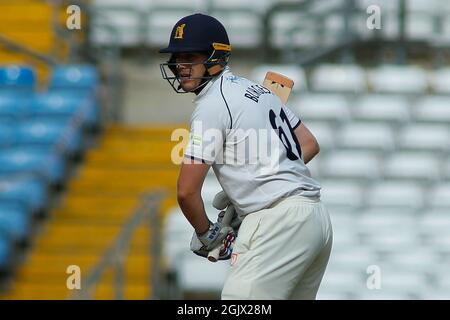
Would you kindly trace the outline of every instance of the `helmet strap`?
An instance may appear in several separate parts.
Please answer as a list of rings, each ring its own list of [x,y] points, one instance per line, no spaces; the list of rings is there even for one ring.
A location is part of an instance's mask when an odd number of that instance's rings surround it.
[[[211,80],[213,78],[203,78],[200,83],[195,89],[190,92],[192,92],[196,95],[198,95],[203,89]],[[205,72],[205,76],[206,74],[208,72]]]
[[[213,77],[221,72],[224,68],[223,66],[219,65],[215,65],[211,67],[206,69],[204,74],[204,78],[202,80],[200,84],[196,89],[191,92],[193,92],[197,95],[199,94],[206,84],[210,82],[213,78]]]
[[[219,64],[217,64],[209,68],[207,68],[207,73],[208,71],[209,75],[213,76],[219,73],[223,70],[223,66]]]

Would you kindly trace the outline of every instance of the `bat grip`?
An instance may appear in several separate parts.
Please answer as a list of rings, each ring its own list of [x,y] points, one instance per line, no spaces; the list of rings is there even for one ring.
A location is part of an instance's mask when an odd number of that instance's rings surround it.
[[[234,207],[231,205],[229,205],[226,210],[222,223],[223,226],[229,226],[234,215]],[[222,248],[222,244],[219,245],[219,246],[213,249],[208,253],[208,257],[206,258],[211,262],[216,262],[219,260],[220,252]]]

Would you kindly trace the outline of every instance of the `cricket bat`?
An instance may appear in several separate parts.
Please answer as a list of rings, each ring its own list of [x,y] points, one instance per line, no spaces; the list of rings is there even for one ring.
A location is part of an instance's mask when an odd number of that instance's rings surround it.
[[[287,103],[288,99],[294,85],[294,81],[291,79],[281,74],[272,71],[268,71],[263,82],[263,86],[267,88],[280,98],[284,105]],[[235,213],[233,206],[229,205],[224,215],[222,222],[224,226],[229,226]],[[208,255],[208,260],[212,262],[217,262],[219,258],[220,252],[222,246],[221,245],[216,248],[210,251]]]
[[[287,103],[288,99],[294,85],[294,81],[291,79],[285,76],[275,72],[268,71],[263,82],[263,85],[270,90],[282,100],[283,104]]]

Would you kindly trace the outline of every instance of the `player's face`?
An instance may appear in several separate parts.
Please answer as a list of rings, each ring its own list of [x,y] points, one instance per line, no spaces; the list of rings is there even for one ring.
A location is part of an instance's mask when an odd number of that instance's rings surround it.
[[[203,62],[209,57],[203,54],[191,53],[184,53],[178,54],[175,58],[175,62],[177,63],[177,67],[180,83],[184,91],[191,91],[199,86],[203,77],[205,73],[206,69]]]

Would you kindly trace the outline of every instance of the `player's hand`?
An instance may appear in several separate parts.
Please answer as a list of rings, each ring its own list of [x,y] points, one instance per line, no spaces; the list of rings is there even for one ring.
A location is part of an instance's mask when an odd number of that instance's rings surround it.
[[[194,232],[191,242],[190,246],[192,251],[197,254],[201,256],[207,257],[208,253],[212,250],[220,246],[222,247],[220,255],[223,256],[232,255],[228,252],[234,240],[235,236],[233,230],[230,226],[224,226],[220,223],[217,222],[213,224],[211,222],[209,229],[203,234],[199,235]]]
[[[233,233],[229,233],[225,238],[222,245],[219,256],[219,260],[227,260],[231,258],[235,237]],[[198,239],[197,235],[194,231],[193,236],[191,242],[191,250],[196,254],[202,257],[207,258],[210,251],[210,250],[205,249],[205,247],[202,242]]]
[[[217,222],[213,224],[210,221],[210,227],[205,233],[201,234],[197,234],[199,240],[205,247],[205,249],[209,251],[217,247],[222,244],[222,243],[229,233],[233,233],[233,228],[229,226],[222,226],[222,224]]]

